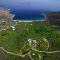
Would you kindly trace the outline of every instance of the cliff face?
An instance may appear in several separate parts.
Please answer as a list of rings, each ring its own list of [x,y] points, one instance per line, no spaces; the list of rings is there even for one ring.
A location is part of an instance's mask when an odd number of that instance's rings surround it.
[[[53,25],[57,25],[60,26],[60,12],[49,12],[45,13],[45,14],[49,23]]]
[[[12,24],[13,19],[14,15],[10,13],[10,10],[2,8],[0,8],[0,29],[4,29],[10,27]]]

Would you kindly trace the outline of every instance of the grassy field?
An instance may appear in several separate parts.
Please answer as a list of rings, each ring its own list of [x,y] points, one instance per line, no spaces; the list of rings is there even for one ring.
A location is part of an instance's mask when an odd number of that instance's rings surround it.
[[[16,24],[15,28],[16,27],[15,31],[12,30],[12,28],[8,28],[10,29],[0,31],[0,47],[3,47],[6,51],[4,52],[5,54],[4,58],[5,57],[4,59],[7,60],[59,60],[60,58],[60,52],[54,53],[47,53],[46,51],[59,51],[60,49],[60,33],[58,33],[58,31],[53,28],[52,29],[52,25],[51,27],[48,23],[38,23],[34,22],[30,23],[26,22],[25,23],[21,22],[22,23]],[[36,50],[31,46],[29,44],[28,39],[31,39],[32,41],[35,40],[36,42]],[[22,57],[18,55],[22,55],[21,54],[26,56],[24,57]],[[47,41],[47,42],[43,40],[45,39],[43,39],[44,37]],[[44,51],[45,52],[38,52],[40,51]],[[48,44],[49,42],[49,46],[48,48]],[[8,53],[5,52],[7,51]],[[30,52],[30,56],[29,54]],[[39,51],[36,51],[37,50]]]

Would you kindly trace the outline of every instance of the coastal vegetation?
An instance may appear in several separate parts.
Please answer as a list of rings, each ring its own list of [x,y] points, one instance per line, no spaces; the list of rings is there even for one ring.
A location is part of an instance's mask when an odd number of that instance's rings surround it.
[[[34,22],[23,22],[16,24],[15,29],[14,31],[11,27],[8,29],[0,31],[0,51],[2,55],[4,58],[4,60],[59,60],[60,58],[60,32],[54,29],[50,24],[46,23],[42,23],[36,22],[38,23]],[[0,58],[1,60],[2,58],[3,57]]]

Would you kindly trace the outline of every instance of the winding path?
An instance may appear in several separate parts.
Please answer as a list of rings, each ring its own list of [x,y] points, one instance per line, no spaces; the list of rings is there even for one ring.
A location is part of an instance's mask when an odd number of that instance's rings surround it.
[[[9,52],[2,47],[0,47],[0,49],[1,49],[8,54],[11,54],[16,56],[25,57],[25,55],[27,55],[30,51],[27,53],[23,55],[16,54],[11,52]],[[56,53],[60,52],[60,51],[40,51],[36,49],[31,49],[34,51],[41,53]]]
[[[24,58],[27,54],[31,60],[34,60],[31,55],[31,52],[34,51],[40,53],[45,53],[49,54],[60,53],[60,51],[40,51],[34,48],[30,48],[30,49],[26,54],[22,54],[22,50],[19,54],[13,53],[8,51],[2,47],[0,47],[0,49],[8,54],[9,54],[21,57]],[[45,38],[43,38],[43,41],[47,43],[47,50],[49,47],[49,43],[47,39]],[[38,53],[39,57],[40,60],[41,58],[41,57]],[[24,49],[24,48],[25,47],[21,48]]]

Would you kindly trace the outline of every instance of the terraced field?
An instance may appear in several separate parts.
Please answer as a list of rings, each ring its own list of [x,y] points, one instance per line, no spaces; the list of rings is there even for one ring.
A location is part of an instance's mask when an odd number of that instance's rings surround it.
[[[59,60],[60,58],[60,33],[56,32],[58,31],[51,27],[48,23],[40,23],[32,22],[30,23],[26,22],[22,22],[18,24],[16,24],[15,29],[15,31],[12,30],[12,28],[8,28],[10,29],[0,31],[0,49],[1,55],[2,53],[0,60]],[[2,59],[2,55],[4,57],[4,59]]]

